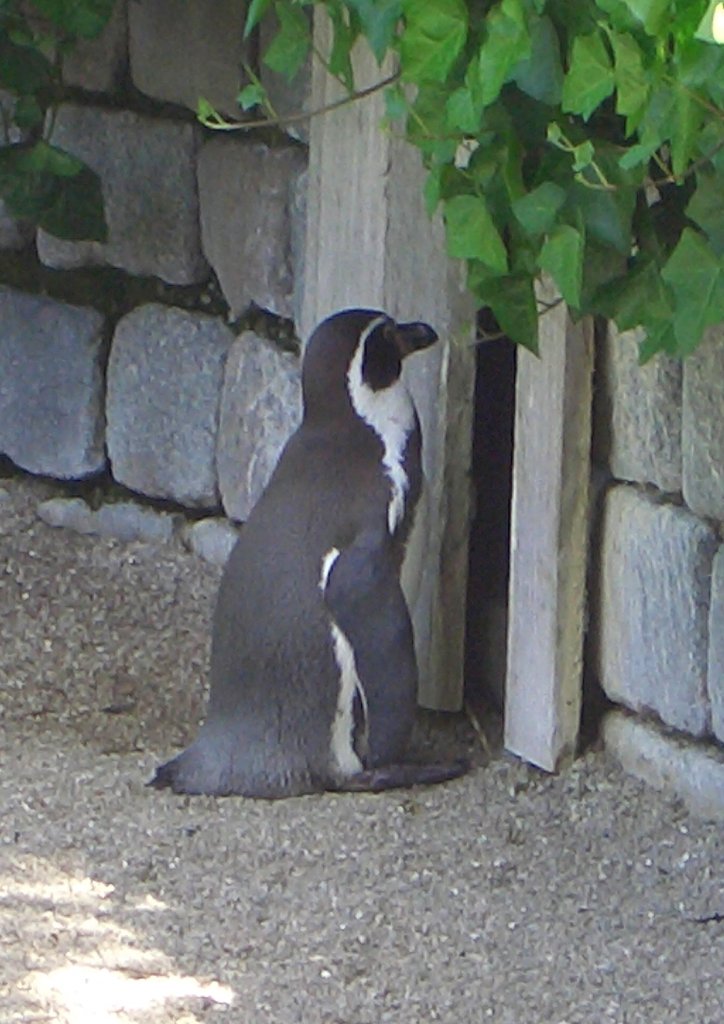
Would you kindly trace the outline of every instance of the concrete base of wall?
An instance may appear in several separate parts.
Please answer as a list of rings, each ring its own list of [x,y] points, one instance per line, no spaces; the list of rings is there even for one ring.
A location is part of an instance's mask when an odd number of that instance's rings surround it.
[[[681,735],[665,731],[652,723],[614,710],[604,718],[603,735],[606,749],[618,759],[625,770],[642,779],[657,789],[667,792],[683,801],[691,812],[708,819],[724,821],[724,752],[719,748],[689,741]]]

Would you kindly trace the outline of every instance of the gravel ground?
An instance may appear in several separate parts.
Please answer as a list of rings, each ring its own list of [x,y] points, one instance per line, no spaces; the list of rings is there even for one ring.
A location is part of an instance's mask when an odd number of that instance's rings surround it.
[[[243,1024],[358,1024],[491,1021],[501,1024],[719,1024],[724,1018],[724,899],[721,828],[693,818],[679,805],[626,776],[600,752],[591,752],[562,777],[548,777],[504,756],[488,761],[465,720],[425,716],[417,743],[443,752],[472,750],[477,767],[461,781],[421,791],[313,796],[274,803],[177,797],[143,787],[156,763],[190,738],[203,708],[209,614],[219,573],[176,546],[126,545],[54,530],[36,520],[34,508],[52,489],[40,482],[1,480],[0,696],[0,1021],[94,1024],[226,1021]]]

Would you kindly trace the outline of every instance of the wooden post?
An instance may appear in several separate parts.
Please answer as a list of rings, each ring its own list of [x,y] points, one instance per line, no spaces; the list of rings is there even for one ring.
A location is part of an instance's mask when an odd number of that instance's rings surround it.
[[[574,754],[579,727],[582,685],[582,660],[587,550],[593,351],[593,327],[589,318],[574,326],[563,302],[540,318],[540,359],[522,350],[518,357],[511,536],[511,573],[509,595],[508,658],[505,711],[505,745],[509,750],[546,770],[553,771]],[[538,294],[549,303],[557,297],[547,281]]]
[[[415,629],[420,677],[420,704],[453,711],[462,705],[467,551],[470,498],[468,483],[474,377],[473,306],[464,286],[463,265],[450,262],[445,253],[444,229],[438,217],[430,221],[423,207],[422,188],[425,173],[417,151],[382,128],[385,100],[380,92],[311,120],[307,226],[301,332],[305,339],[319,321],[337,309],[354,306],[380,308],[401,319],[423,319],[435,326],[443,343],[411,359],[405,371],[422,423],[427,490],[426,515],[421,515],[411,547],[424,555],[417,585],[406,590]],[[311,109],[318,109],[341,97],[341,87],[316,60],[313,73]],[[370,51],[362,45],[354,55],[356,84],[363,89],[390,74],[390,65],[380,69]],[[322,52],[329,52],[330,30],[326,14],[315,10],[315,43]]]

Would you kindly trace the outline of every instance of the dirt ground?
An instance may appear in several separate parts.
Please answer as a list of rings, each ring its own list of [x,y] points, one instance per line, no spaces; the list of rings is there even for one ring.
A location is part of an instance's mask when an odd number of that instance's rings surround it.
[[[724,1020],[724,876],[722,831],[625,775],[600,752],[590,753],[559,778],[546,776],[500,754],[489,762],[465,720],[428,716],[422,721],[419,745],[471,753],[477,765],[467,777],[439,788],[382,794],[320,795],[273,803],[236,799],[182,798],[144,788],[155,765],[190,738],[203,710],[209,616],[219,572],[177,546],[127,545],[52,529],[37,521],[34,507],[50,492],[46,484],[0,479],[0,1022],[185,1024],[221,1020],[236,1024],[358,1024],[489,1021],[504,1024],[718,1024]]]

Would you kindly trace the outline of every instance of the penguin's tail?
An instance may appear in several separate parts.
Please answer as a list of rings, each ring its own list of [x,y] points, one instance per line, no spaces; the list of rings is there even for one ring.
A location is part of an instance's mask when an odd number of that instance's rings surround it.
[[[443,783],[462,776],[470,770],[470,764],[465,758],[453,761],[427,764],[404,763],[382,766],[357,773],[341,781],[337,788],[339,791],[362,792],[380,792],[391,789]]]

